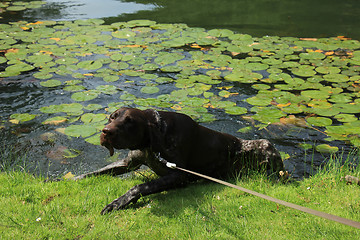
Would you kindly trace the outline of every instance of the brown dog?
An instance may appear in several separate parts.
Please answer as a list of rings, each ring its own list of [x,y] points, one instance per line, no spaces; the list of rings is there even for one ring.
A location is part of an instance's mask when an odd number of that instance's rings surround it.
[[[124,107],[117,110],[110,115],[109,123],[104,128],[100,138],[101,144],[110,150],[110,155],[114,155],[114,149],[132,149],[126,158],[109,165],[97,171],[79,176],[74,179],[80,179],[91,175],[108,174],[119,175],[139,168],[142,164],[146,165],[161,177],[155,180],[135,186],[123,195],[109,204],[102,210],[102,214],[118,209],[123,208],[132,202],[136,202],[140,197],[170,189],[180,186],[197,179],[195,176],[166,167],[161,158],[180,167],[215,177],[225,177],[244,169],[253,169],[257,170],[264,169],[277,173],[285,168],[278,152],[268,140],[243,140],[228,134],[218,132],[204,127],[198,124],[187,115],[172,112],[158,111],[150,109],[144,111],[137,109]]]

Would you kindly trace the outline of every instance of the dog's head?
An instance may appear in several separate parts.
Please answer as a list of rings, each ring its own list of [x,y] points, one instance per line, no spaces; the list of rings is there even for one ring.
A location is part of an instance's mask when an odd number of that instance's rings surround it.
[[[124,107],[117,110],[110,115],[109,121],[107,125],[103,128],[100,138],[101,145],[106,147],[110,152],[111,157],[114,153],[114,149],[128,149],[132,150],[137,149],[141,149],[149,146],[149,128],[150,124],[149,117],[146,111],[141,110],[132,108],[126,108]]]

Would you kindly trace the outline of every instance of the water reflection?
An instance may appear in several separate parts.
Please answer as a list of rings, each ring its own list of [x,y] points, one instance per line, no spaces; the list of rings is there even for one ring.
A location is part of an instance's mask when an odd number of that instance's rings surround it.
[[[71,0],[72,1],[64,0],[47,0],[47,4],[42,7],[42,8],[29,11],[25,14],[24,18],[34,18],[44,20],[73,20],[80,19],[101,18],[121,15],[124,14],[133,14],[137,12],[142,10],[146,10],[150,11],[157,7],[153,4],[149,3],[142,4],[142,3],[129,2],[125,2],[120,0]]]

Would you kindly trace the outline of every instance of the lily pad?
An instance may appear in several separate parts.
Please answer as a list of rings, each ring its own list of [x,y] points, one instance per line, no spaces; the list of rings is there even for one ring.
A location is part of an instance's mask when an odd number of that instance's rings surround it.
[[[59,116],[55,117],[49,118],[42,122],[42,124],[55,125],[59,125],[59,124],[67,122],[69,120],[66,117]]]
[[[15,113],[17,114],[12,114],[10,117],[12,122],[14,123],[25,122],[32,120],[37,116],[36,114],[20,113]]]
[[[225,108],[225,112],[232,115],[241,115],[247,113],[247,109],[243,107],[233,106]]]
[[[85,124],[97,122],[102,122],[100,121],[106,120],[106,114],[98,114],[90,113],[86,113],[82,115],[80,119],[81,119],[81,121],[85,123]]]
[[[355,115],[349,114],[339,114],[335,116],[334,116],[338,121],[345,122],[354,122],[358,120],[358,119]]]
[[[40,81],[40,85],[46,87],[56,87],[62,85],[62,82],[58,80],[49,80],[41,82]]]
[[[94,126],[88,125],[70,125],[72,126],[66,127],[64,133],[67,135],[73,137],[88,137],[96,133],[97,131],[97,130]]]
[[[159,92],[159,88],[155,86],[144,86],[146,87],[142,87],[140,91],[143,93],[149,94],[153,94]]]
[[[334,146],[331,146],[327,144],[319,144],[321,145],[317,145],[315,148],[318,152],[323,153],[334,153],[338,151],[339,150],[338,147]]]
[[[256,113],[253,117],[254,119],[266,124],[275,123],[280,121],[280,118],[286,116],[286,114],[280,110],[275,108],[258,107],[254,107],[250,110],[253,111],[257,112]]]
[[[125,39],[132,37],[133,37],[137,34],[136,33],[130,30],[118,30],[120,31],[112,32],[112,36],[116,38]]]
[[[327,126],[333,125],[332,124],[332,120],[330,118],[320,117],[310,117],[306,119],[309,124],[322,127]]]
[[[95,70],[100,68],[104,65],[100,62],[102,61],[98,61],[88,60],[87,61],[83,61],[78,63],[77,66],[80,68],[82,68],[86,70]]]
[[[77,92],[73,94],[72,94],[71,98],[76,101],[88,101],[94,99],[98,97],[98,93],[97,93],[93,91],[89,90],[90,91]]]

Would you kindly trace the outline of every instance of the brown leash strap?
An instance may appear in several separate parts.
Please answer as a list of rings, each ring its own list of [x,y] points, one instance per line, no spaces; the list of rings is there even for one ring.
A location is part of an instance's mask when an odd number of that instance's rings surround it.
[[[178,167],[175,164],[169,167],[173,168],[189,173],[193,174],[212,181],[231,187],[242,191],[259,197],[291,208],[304,212],[311,214],[328,219],[334,221],[350,226],[360,229],[360,222],[359,222],[344,218],[334,215],[322,212],[305,207],[294,204],[281,200],[250,190],[244,188],[224,181],[214,178],[198,173],[185,169]]]

